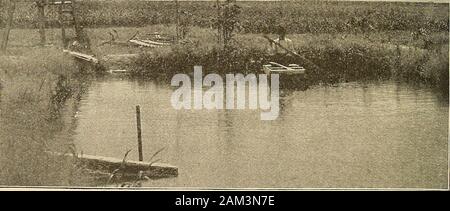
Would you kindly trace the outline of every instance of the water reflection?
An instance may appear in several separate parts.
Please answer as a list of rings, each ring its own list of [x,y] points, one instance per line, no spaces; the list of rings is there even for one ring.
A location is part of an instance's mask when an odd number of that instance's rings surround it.
[[[430,89],[414,87],[394,82],[360,83],[346,83],[335,86],[316,86],[304,91],[283,91],[280,95],[280,117],[275,121],[260,121],[260,110],[173,110],[170,104],[171,87],[150,82],[113,79],[94,82],[88,93],[82,98],[77,120],[78,124],[74,138],[79,149],[88,154],[119,157],[128,149],[136,149],[134,106],[141,104],[145,159],[162,147],[168,147],[159,157],[165,162],[178,166],[180,174],[178,178],[149,181],[146,186],[199,187],[416,187],[441,188],[447,187],[447,152],[448,104],[440,100]],[[130,154],[130,159],[137,159],[136,150]]]

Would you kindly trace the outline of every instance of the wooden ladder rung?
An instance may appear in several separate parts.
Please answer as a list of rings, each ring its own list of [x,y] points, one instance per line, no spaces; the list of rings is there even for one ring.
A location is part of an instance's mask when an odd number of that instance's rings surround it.
[[[56,1],[52,2],[48,2],[48,5],[61,5],[62,3],[62,1]],[[72,1],[64,1],[64,4],[72,4]]]

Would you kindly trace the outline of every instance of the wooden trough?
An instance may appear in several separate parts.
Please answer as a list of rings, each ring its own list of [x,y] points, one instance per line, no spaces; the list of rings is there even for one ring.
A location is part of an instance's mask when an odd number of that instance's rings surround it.
[[[263,66],[262,71],[266,74],[270,76],[272,74],[279,74],[279,88],[297,89],[304,90],[308,88],[308,83],[306,75],[306,69],[298,64],[290,64],[286,66],[273,62],[269,62],[269,64]]]
[[[47,152],[49,155],[61,158],[61,157],[74,160],[78,165],[82,166],[87,169],[100,172],[104,172],[106,174],[112,174],[113,172],[117,172],[120,174],[124,174],[128,177],[132,177],[137,178],[139,174],[143,174],[142,175],[152,179],[178,177],[178,168],[174,166],[168,164],[158,163],[154,163],[135,161],[129,161],[123,162],[123,160],[115,158],[99,156],[89,155],[83,155],[75,157],[74,155],[69,153]]]
[[[292,75],[304,75],[306,71],[306,69],[296,64],[290,64],[287,66],[282,65],[274,62],[269,62],[269,64],[263,66],[263,71],[267,74],[269,75],[274,73]]]

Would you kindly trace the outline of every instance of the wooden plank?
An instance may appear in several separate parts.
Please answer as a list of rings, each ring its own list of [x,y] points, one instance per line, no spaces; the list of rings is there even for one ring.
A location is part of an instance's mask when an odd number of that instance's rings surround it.
[[[76,58],[80,59],[97,64],[99,63],[99,60],[93,56],[91,55],[84,54],[79,52],[76,52],[68,50],[63,50],[63,52],[68,54]]]
[[[50,1],[46,4],[51,5],[57,5],[68,4],[72,4],[72,1]]]
[[[166,43],[158,42],[150,40],[139,40],[139,41],[154,45],[167,46],[171,45],[170,43]]]
[[[136,40],[129,40],[129,42],[143,47],[156,47],[156,46],[142,41]]]
[[[303,70],[270,70],[271,73],[278,73],[276,72],[283,73],[290,73],[299,74],[303,74],[306,72]]]
[[[267,67],[271,69],[271,71],[300,71],[305,70],[304,68],[299,66],[293,67],[291,67],[285,66],[275,62],[269,62],[270,64],[278,66],[279,67],[272,67],[274,68],[269,67]]]
[[[274,62],[269,62],[271,65],[264,65],[263,67],[263,71],[267,74],[274,73],[293,74],[305,74],[306,70],[305,68],[296,65],[295,67],[287,66],[282,65]],[[272,65],[276,65],[274,66],[270,66]]]
[[[48,152],[46,153],[52,156],[65,157],[65,158],[74,159],[82,165],[89,169],[101,171],[105,171],[111,173],[118,169],[122,169],[122,171],[128,174],[139,174],[139,172],[143,172],[145,176],[152,178],[157,178],[174,177],[178,176],[178,168],[174,166],[168,164],[158,163],[154,163],[135,161],[129,161],[123,162],[123,160],[115,158],[99,156],[89,155],[82,155],[75,158],[72,154],[65,154],[57,152]]]
[[[281,68],[288,69],[289,71],[290,68],[275,62],[269,62],[270,64],[281,67]]]

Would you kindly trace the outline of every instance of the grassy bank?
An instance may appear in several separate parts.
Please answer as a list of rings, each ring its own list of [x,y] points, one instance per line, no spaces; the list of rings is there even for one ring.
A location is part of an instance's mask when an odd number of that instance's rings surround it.
[[[307,67],[310,81],[314,83],[331,83],[361,80],[373,80],[396,79],[404,81],[424,83],[435,87],[444,93],[448,93],[448,33],[436,33],[429,37],[433,45],[425,49],[423,40],[416,40],[411,37],[408,31],[395,31],[379,33],[356,34],[292,34],[287,36],[293,41],[297,52],[306,57],[308,61],[293,57],[275,57],[268,54],[266,50],[268,43],[260,34],[240,34],[236,36],[234,41],[228,50],[223,50],[216,44],[214,34],[212,30],[200,28],[195,28],[189,35],[189,42],[165,49],[156,49],[148,53],[144,53],[132,69],[132,74],[137,77],[168,80],[176,73],[192,73],[194,65],[203,65],[205,73],[260,73],[262,65],[272,61],[286,64],[293,63],[298,63]],[[168,33],[173,29],[156,27],[160,31]],[[309,65],[309,61],[318,66]]]
[[[384,79],[391,78],[428,84],[436,87],[446,93],[448,89],[448,32],[433,32],[428,37],[428,46],[423,38],[416,39],[412,36],[410,31],[383,31],[385,32],[351,33],[291,34],[287,36],[292,40],[297,51],[317,65],[319,69],[309,67],[310,78],[316,83],[324,82],[329,83],[344,81]],[[259,34],[237,33],[228,52],[223,52],[217,44],[214,30],[207,28],[191,27],[186,39],[186,43],[166,48],[147,49],[129,46],[105,45],[99,45],[110,38],[109,32],[118,31],[119,41],[123,41],[140,31],[138,37],[144,38],[147,33],[158,32],[168,34],[175,34],[175,26],[151,25],[143,27],[125,27],[91,28],[86,29],[92,43],[93,51],[99,59],[108,54],[140,53],[142,57],[130,68],[134,77],[139,77],[159,79],[164,78],[169,79],[176,73],[191,73],[193,65],[203,65],[206,72],[232,72],[255,73],[260,71],[262,65],[270,61],[276,61],[284,63],[299,63],[306,66],[306,61],[289,58],[274,58],[266,53],[268,42]],[[28,47],[39,42],[38,30],[28,29],[17,29],[12,31],[11,40],[11,51],[19,53]],[[56,29],[47,30],[48,42],[60,47],[60,31]],[[277,36],[268,34],[273,38]]]
[[[66,151],[72,143],[67,133],[70,125],[66,124],[67,118],[63,117],[62,109],[67,109],[70,114],[71,103],[77,99],[82,92],[82,83],[77,75],[78,69],[77,65],[70,59],[65,58],[59,50],[50,48],[46,49],[36,48],[20,54],[5,53],[0,55],[0,151],[0,185],[14,186],[19,185],[33,186],[50,185],[75,185],[80,183],[82,177],[74,176],[76,170],[71,163],[49,156],[45,151]]]

